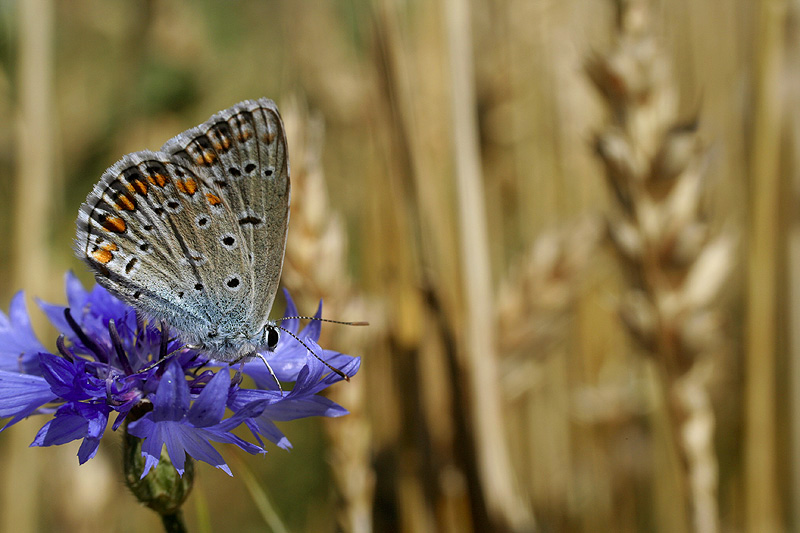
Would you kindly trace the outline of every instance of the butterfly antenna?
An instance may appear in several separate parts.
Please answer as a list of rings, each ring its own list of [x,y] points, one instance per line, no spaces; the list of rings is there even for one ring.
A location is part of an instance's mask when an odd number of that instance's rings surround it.
[[[304,316],[290,316],[281,318],[275,320],[275,322],[279,322],[292,319],[310,320],[344,325],[357,326],[368,326],[370,322],[362,321],[356,321],[352,322],[346,321],[340,321],[316,317]]]
[[[291,336],[307,349],[316,358],[326,366],[346,381],[350,382],[350,377],[343,372],[339,369],[334,367],[327,362],[314,352],[307,344],[291,331],[279,325],[275,324],[275,327],[285,332]],[[290,318],[307,318],[305,317],[287,317]],[[334,321],[328,321],[331,322],[336,322]]]

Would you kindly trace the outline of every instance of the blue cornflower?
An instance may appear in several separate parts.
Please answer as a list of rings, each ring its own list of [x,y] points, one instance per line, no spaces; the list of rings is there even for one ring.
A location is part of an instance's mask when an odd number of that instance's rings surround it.
[[[51,353],[37,340],[30,323],[22,291],[13,297],[8,316],[0,312],[0,417],[11,418],[1,431],[32,414],[55,414],[41,429],[31,446],[47,446],[82,439],[78,455],[81,464],[94,456],[112,414],[114,431],[126,422],[128,433],[143,440],[141,448],[145,464],[142,477],[158,464],[163,446],[178,473],[183,475],[186,455],[231,473],[228,467],[211,442],[229,442],[252,454],[265,453],[264,438],[288,450],[290,443],[274,423],[312,416],[342,416],[347,410],[317,393],[343,378],[332,371],[289,335],[282,336],[274,352],[266,355],[277,377],[283,382],[294,382],[292,389],[282,392],[260,360],[234,365],[234,378],[228,365],[209,360],[202,352],[187,347],[174,330],[148,323],[136,311],[98,285],[88,292],[70,272],[66,277],[67,307],[38,302],[50,321],[60,332],[56,354]],[[314,320],[300,332],[298,319],[286,319],[281,325],[302,340],[312,351],[349,377],[358,371],[361,359],[319,348],[316,342],[320,333],[320,323]],[[258,443],[252,443],[233,434],[232,430],[244,423]],[[294,303],[286,291],[287,317],[298,315]],[[243,375],[251,376],[254,387],[244,387]]]

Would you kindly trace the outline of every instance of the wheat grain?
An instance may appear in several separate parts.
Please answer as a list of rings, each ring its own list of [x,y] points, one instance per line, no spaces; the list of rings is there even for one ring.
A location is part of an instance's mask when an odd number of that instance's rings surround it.
[[[646,2],[626,2],[621,9],[619,41],[614,51],[592,56],[587,65],[587,72],[611,112],[610,124],[597,134],[594,148],[604,164],[607,181],[616,199],[616,208],[608,217],[608,235],[627,275],[628,285],[621,299],[620,316],[631,337],[659,365],[668,396],[665,403],[684,468],[684,483],[695,532],[718,532],[717,463],[713,445],[714,417],[707,386],[722,339],[720,309],[714,306],[732,266],[733,239],[729,235],[713,236],[703,206],[707,155],[697,136],[696,120],[682,121],[677,117],[677,94],[669,74],[669,66],[650,35]]]

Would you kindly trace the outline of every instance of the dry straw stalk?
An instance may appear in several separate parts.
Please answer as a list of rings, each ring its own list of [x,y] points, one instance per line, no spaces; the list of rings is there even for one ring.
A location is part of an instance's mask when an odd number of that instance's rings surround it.
[[[351,354],[366,354],[367,336],[374,339],[381,324],[377,310],[368,308],[353,286],[346,265],[348,246],[341,218],[330,208],[321,161],[321,154],[324,129],[321,119],[311,118],[296,98],[282,106],[289,144],[293,150],[292,168],[293,203],[290,236],[287,241],[283,280],[286,286],[297,293],[309,294],[324,299],[326,316],[346,320],[350,317],[357,319],[369,316],[373,324],[366,334],[362,328],[327,328],[327,336],[336,338],[332,345],[346,345]],[[372,529],[372,505],[375,481],[371,463],[371,431],[365,410],[366,378],[361,375],[331,391],[331,399],[349,408],[351,414],[326,426],[330,440],[330,463],[336,490],[338,522],[341,530],[351,533],[369,533]]]

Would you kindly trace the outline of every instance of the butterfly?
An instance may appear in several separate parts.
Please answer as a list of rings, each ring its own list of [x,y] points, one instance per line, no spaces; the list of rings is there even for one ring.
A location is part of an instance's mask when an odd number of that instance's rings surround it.
[[[78,211],[75,253],[88,264],[99,284],[152,320],[163,320],[179,331],[190,345],[200,347],[217,361],[236,362],[265,349],[271,350],[277,345],[280,327],[268,319],[281,276],[288,226],[291,188],[286,136],[281,118],[274,101],[265,98],[243,101],[210,117],[207,121],[168,140],[158,152],[146,150],[130,153],[106,170]]]

